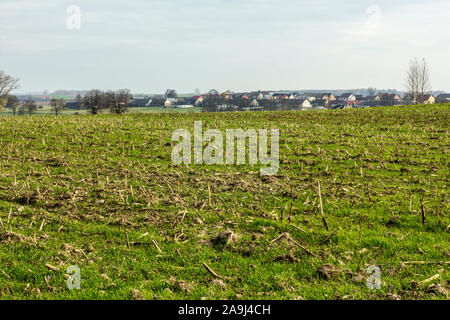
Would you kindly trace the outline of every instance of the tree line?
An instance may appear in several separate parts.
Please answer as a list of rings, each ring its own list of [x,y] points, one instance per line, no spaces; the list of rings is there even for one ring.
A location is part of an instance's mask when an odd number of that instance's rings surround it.
[[[128,111],[129,104],[132,99],[132,96],[129,89],[122,89],[115,91],[109,91],[105,92],[95,89],[88,92],[83,96],[79,96],[75,99],[80,103],[81,107],[87,109],[92,114],[97,114],[105,110],[108,110],[112,113],[117,114],[121,114]],[[34,114],[38,108],[37,104],[34,100],[30,99],[20,102],[16,96],[7,94],[4,99],[4,106],[12,110],[14,116],[27,114],[30,115]],[[63,99],[57,99],[55,98],[50,101],[50,108],[55,115],[60,115],[67,105],[67,102]]]
[[[94,89],[89,91],[83,96],[78,95],[76,99],[80,106],[86,109],[92,114],[97,114],[105,110],[109,110],[111,113],[120,114],[128,111],[129,105],[133,97],[129,89],[124,89],[104,91]],[[19,87],[19,79],[13,77],[0,70],[0,112],[4,106],[5,107],[11,109],[14,116],[19,115],[32,115],[37,111],[38,107],[37,102],[31,99],[27,99],[21,102],[16,96],[11,94],[11,92]],[[66,100],[54,98],[50,102],[50,108],[55,115],[60,115],[67,105]]]
[[[82,107],[86,109],[92,114],[97,114],[105,110],[109,110],[111,113],[120,114],[127,112],[129,107],[130,102],[133,98],[133,97],[129,89],[121,89],[114,91],[107,91],[105,92],[98,89],[94,89],[87,92],[84,96],[78,95],[76,100]]]
[[[38,107],[37,103],[31,99],[27,99],[22,102],[14,95],[7,95],[4,99],[4,106],[12,110],[14,116],[19,115],[33,115],[37,111]],[[66,105],[66,101],[63,99],[51,99],[50,104],[51,110],[57,115],[61,114]]]

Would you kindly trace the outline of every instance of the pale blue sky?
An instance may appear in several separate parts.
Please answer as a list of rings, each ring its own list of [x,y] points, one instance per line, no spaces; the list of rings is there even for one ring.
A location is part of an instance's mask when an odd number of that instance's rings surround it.
[[[369,87],[404,89],[404,81],[408,61],[415,56],[426,58],[430,66],[433,90],[450,90],[450,22],[450,0],[370,0],[343,0],[338,1],[316,0],[46,0],[0,0],[0,69],[21,79],[21,92],[62,89],[105,89],[130,88],[133,92],[158,93],[172,87],[181,92],[205,91],[212,88],[237,91],[265,89],[339,89]],[[66,27],[68,5],[77,5],[81,10],[81,29],[72,31]]]

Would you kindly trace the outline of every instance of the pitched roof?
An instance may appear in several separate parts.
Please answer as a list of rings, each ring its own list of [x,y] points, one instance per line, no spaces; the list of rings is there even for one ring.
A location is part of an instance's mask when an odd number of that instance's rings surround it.
[[[436,98],[443,99],[450,99],[450,94],[441,94],[436,97]]]
[[[430,94],[426,94],[422,96],[424,97],[423,98],[427,100],[431,97],[433,96],[434,98],[434,96]]]
[[[322,97],[326,95],[330,95],[326,93],[305,93],[305,96],[310,97]]]

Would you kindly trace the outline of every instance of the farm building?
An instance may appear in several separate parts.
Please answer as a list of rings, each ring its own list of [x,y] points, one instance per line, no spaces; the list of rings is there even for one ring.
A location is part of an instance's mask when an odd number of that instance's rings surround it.
[[[79,102],[75,102],[71,101],[66,103],[66,108],[69,109],[78,110],[82,108],[82,104]]]
[[[293,94],[279,93],[275,93],[272,95],[274,99],[279,100],[286,100],[290,99],[291,100],[295,99],[295,96]]]
[[[429,104],[435,104],[436,102],[436,97],[430,94],[426,94],[422,96],[424,97],[419,96],[417,97],[418,103]],[[402,99],[409,103],[414,103],[415,101],[416,100],[412,98],[411,94],[408,94]]]
[[[307,99],[300,99],[298,106],[301,108],[311,108],[312,106],[311,102]]]
[[[331,93],[306,93],[305,95],[310,102],[319,101],[335,101],[336,99],[336,97]]]
[[[196,99],[195,100],[194,104],[195,106],[199,106],[203,103],[204,99],[202,96],[197,96],[192,98]]]
[[[345,101],[356,101],[356,96],[351,93],[346,93],[342,94],[342,95],[338,97],[338,100]]]
[[[143,107],[150,106],[152,99],[148,98],[142,98],[140,99],[135,99],[130,102],[130,106],[135,107]]]
[[[424,98],[419,97],[419,100],[423,101],[424,104],[434,104],[436,103],[436,99],[433,95],[429,94],[427,94],[422,97]]]
[[[257,100],[255,99],[254,98],[250,104],[251,107],[259,107],[259,104]]]
[[[436,99],[435,99],[437,103],[443,103],[450,102],[450,94],[441,94],[437,96]]]
[[[177,103],[177,99],[173,98],[167,98],[164,103],[164,107],[168,108],[173,107],[175,107]]]
[[[224,99],[228,100],[232,99],[234,93],[230,90],[228,90],[226,91],[221,94]]]

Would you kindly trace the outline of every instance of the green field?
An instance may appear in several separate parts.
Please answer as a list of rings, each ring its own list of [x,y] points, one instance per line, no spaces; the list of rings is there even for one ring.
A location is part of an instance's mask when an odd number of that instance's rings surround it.
[[[450,105],[435,105],[327,111],[216,113],[170,113],[51,117],[47,116],[0,117],[0,299],[394,299],[446,299],[449,287],[449,236],[450,226],[448,188],[449,176],[449,132]],[[185,128],[192,132],[193,122],[201,119],[205,128],[280,129],[280,169],[277,175],[264,177],[259,174],[260,165],[174,165],[171,161],[171,134],[175,129]],[[78,265],[81,271],[81,290],[70,290],[66,287],[67,267]],[[369,290],[366,284],[367,268],[373,265],[381,267],[381,286],[380,290]],[[318,187],[320,181],[324,217],[328,230],[322,220]],[[217,237],[226,230],[228,237]]]
[[[174,108],[154,107],[132,107],[128,109],[128,113],[176,113],[197,112],[201,112],[201,107],[195,107],[187,109]],[[55,115],[50,106],[43,106],[42,108],[38,108],[34,115],[40,116]],[[86,109],[78,110],[70,109],[66,109],[62,111],[62,115],[76,115],[74,114],[83,115],[88,115],[89,113]],[[0,116],[13,116],[12,110],[7,108],[3,108],[3,110],[0,110]],[[108,111],[104,111],[105,115],[109,113]]]

